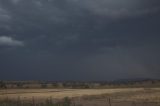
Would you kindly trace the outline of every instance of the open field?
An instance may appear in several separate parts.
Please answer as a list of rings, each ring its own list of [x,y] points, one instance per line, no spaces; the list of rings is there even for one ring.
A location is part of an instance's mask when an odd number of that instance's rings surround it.
[[[50,99],[52,101],[57,101],[62,99],[66,97],[69,97],[74,105],[81,106],[110,106],[112,103],[112,106],[133,106],[134,103],[138,105],[135,106],[160,106],[160,88],[124,88],[122,89],[16,89],[0,90],[0,100],[5,100],[6,98],[10,100],[16,100],[14,101],[20,100],[26,102],[32,102],[34,98],[34,102],[37,103],[44,102],[47,100],[45,99]]]
[[[94,95],[109,94],[121,92],[125,92],[123,93],[128,92],[143,91],[143,88],[132,88],[128,89],[128,88],[126,89],[12,89],[4,90],[0,90],[0,97],[1,99],[4,98],[8,97],[6,98],[17,99],[19,96],[22,99],[32,99],[33,96],[38,99],[45,99],[51,97],[57,99],[61,99],[65,97],[80,97],[86,95]]]

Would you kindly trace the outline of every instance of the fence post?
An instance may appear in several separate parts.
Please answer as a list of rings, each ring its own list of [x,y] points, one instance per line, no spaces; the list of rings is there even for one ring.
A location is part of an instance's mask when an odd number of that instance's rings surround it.
[[[109,97],[108,100],[109,106],[111,106],[111,99]]]
[[[36,106],[34,97],[33,95],[32,100],[33,106]]]
[[[52,96],[50,96],[50,105],[53,105],[52,98]]]
[[[20,101],[21,103],[20,98],[20,96],[18,96],[17,101],[17,106],[20,106],[21,105]]]

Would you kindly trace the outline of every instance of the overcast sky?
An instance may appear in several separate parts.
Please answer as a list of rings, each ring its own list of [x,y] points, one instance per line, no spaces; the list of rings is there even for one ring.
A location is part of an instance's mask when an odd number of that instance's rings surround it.
[[[0,79],[7,80],[108,80],[134,78],[160,78],[160,0],[0,0]]]

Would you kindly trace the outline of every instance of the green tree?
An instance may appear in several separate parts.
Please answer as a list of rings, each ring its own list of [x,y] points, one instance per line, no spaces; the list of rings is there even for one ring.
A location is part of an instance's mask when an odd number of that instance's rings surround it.
[[[6,83],[4,81],[0,81],[0,88],[5,89],[3,88],[7,88]]]
[[[47,88],[47,84],[41,84],[41,88]]]
[[[16,84],[17,88],[22,88],[23,87],[23,83],[18,83]]]

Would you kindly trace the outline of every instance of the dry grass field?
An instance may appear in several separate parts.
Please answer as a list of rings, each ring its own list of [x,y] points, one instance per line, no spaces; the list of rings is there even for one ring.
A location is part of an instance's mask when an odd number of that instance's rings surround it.
[[[112,102],[112,106],[116,106],[117,102],[118,103],[122,104],[117,106],[119,106],[123,105],[124,106],[129,106],[134,104],[134,103],[138,104],[143,104],[143,105],[144,106],[160,106],[160,88],[124,88],[122,89],[12,89],[0,90],[0,100],[8,99],[15,100],[19,99],[22,101],[32,101],[34,98],[34,100],[36,103],[43,102],[47,99],[58,100],[62,99],[66,97],[72,98],[71,99],[73,103],[74,101],[74,105],[81,106],[104,106],[111,105],[107,103]],[[142,106],[142,105],[137,105],[138,106]]]
[[[45,99],[51,97],[57,99],[61,99],[65,97],[77,97],[93,95],[111,94],[118,93],[120,93],[135,92],[142,91],[143,93],[144,89],[142,88],[128,88],[124,89],[125,88],[121,89],[12,89],[0,90],[0,97],[1,99],[5,98],[16,99],[19,97],[24,100],[27,99],[32,99],[34,97],[38,99]]]

